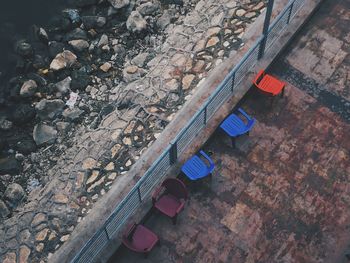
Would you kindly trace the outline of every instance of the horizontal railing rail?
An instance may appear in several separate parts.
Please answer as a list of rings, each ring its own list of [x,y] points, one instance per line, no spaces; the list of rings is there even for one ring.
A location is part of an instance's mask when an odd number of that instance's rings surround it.
[[[235,89],[240,83],[249,70],[257,63],[262,42],[267,41],[263,51],[270,49],[288,25],[295,15],[303,5],[305,0],[292,0],[288,4],[279,14],[270,25],[267,35],[260,37],[243,57],[239,63],[231,70],[225,78],[218,86],[215,91],[207,100],[175,138],[151,166],[131,190],[123,199],[111,214],[104,224],[84,246],[74,258],[71,262],[78,263],[83,263],[94,262],[101,250],[106,247],[110,240],[119,233],[127,220],[143,202],[149,198],[152,191],[165,176],[170,168],[177,162],[178,158],[186,149],[196,135],[205,127],[207,123],[224,102],[233,96]]]

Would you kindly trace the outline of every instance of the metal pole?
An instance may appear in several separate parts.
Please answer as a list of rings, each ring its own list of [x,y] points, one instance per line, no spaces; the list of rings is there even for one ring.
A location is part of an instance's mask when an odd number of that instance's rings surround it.
[[[260,45],[259,54],[258,59],[261,59],[263,57],[265,49],[269,26],[272,12],[273,8],[274,0],[269,0],[267,6],[267,8],[264,22],[263,33],[263,38]]]

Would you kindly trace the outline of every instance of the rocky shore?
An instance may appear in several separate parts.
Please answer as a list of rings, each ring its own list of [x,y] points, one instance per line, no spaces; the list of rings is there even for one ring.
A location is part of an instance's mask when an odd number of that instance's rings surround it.
[[[0,236],[7,236],[0,244],[0,255],[4,262],[14,262],[19,258],[36,262],[43,262],[68,239],[75,227],[89,212],[96,201],[109,190],[116,178],[125,174],[147,148],[159,135],[175,114],[192,95],[195,89],[206,77],[209,71],[228,57],[230,53],[244,45],[242,37],[248,24],[253,22],[264,9],[265,1],[255,0],[234,1],[186,0],[141,1],[137,0],[70,0],[74,8],[64,10],[59,18],[47,27],[33,27],[30,38],[17,41],[14,48],[18,55],[18,75],[10,79],[2,91],[0,114],[0,145],[2,153],[0,160],[0,222]]]

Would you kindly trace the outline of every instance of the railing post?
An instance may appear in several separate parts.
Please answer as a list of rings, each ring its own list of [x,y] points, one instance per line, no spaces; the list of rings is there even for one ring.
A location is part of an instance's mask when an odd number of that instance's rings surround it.
[[[207,106],[205,106],[204,111],[204,124],[208,123],[207,122]]]
[[[270,21],[271,16],[274,2],[274,0],[269,0],[268,3],[265,17],[263,31],[263,38],[260,45],[258,59],[260,59],[263,57],[265,50],[265,49],[268,33]]]
[[[171,165],[175,163],[177,160],[177,141],[174,143],[173,143],[170,149],[170,163]]]
[[[287,20],[287,24],[289,24],[292,11],[293,10],[294,2],[290,5],[290,8]]]
[[[137,190],[140,203],[142,202],[141,192],[140,191],[140,187],[137,187]]]
[[[104,227],[104,230],[106,234],[108,240],[110,240],[110,238],[107,231],[106,227]]]
[[[233,93],[234,92],[235,78],[235,73],[237,72],[234,72],[232,76],[231,92]]]

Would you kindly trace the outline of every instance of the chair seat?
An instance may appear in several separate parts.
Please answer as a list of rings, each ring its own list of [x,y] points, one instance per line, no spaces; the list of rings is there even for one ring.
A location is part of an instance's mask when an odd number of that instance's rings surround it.
[[[270,93],[274,96],[275,96],[281,93],[281,92],[285,86],[285,83],[277,79],[272,76],[266,74],[257,86],[259,89],[268,93]]]
[[[247,132],[247,127],[245,123],[236,115],[235,114],[231,114],[230,116],[226,118],[222,124],[220,126],[229,136],[234,137],[244,134]]]
[[[181,204],[181,201],[177,198],[170,194],[166,194],[162,196],[161,196],[154,205],[155,209],[156,208],[163,213],[168,216],[171,217],[175,216],[177,211],[177,208],[179,208]]]
[[[134,250],[140,251],[149,251],[156,245],[159,240],[158,236],[150,230],[142,225],[137,225],[130,242]]]
[[[208,173],[208,169],[204,162],[196,155],[195,155],[190,159],[183,165],[181,170],[185,173],[188,178],[192,180],[196,180],[200,178],[205,177]]]

